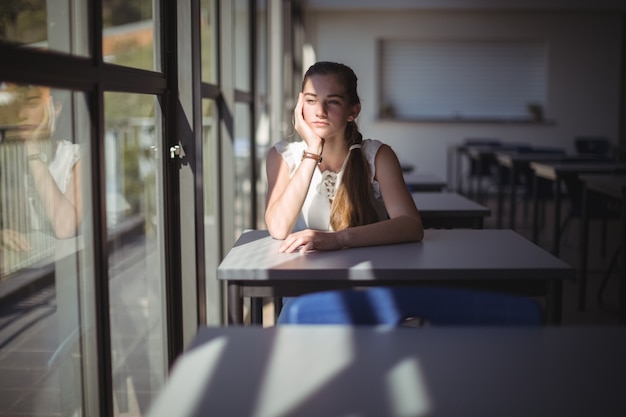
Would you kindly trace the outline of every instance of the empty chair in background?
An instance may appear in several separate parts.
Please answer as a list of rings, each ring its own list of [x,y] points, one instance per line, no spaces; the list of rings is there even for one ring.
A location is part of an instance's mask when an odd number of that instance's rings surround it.
[[[504,293],[445,287],[373,287],[360,289],[335,290],[312,293],[289,299],[285,304],[277,320],[278,325],[291,324],[383,325],[400,326],[409,319],[418,319],[430,325],[540,325],[544,323],[543,311],[536,299]]]
[[[465,177],[471,182],[474,179],[479,182],[483,179],[492,176],[495,162],[495,158],[486,158],[479,161],[469,157],[469,169]],[[466,138],[462,148],[462,152],[466,152],[467,148],[479,146],[479,147],[498,148],[503,145],[502,144],[501,140],[489,138]],[[465,194],[471,194],[471,190],[467,189],[463,192],[461,185],[461,191]],[[471,188],[469,184],[466,186]]]

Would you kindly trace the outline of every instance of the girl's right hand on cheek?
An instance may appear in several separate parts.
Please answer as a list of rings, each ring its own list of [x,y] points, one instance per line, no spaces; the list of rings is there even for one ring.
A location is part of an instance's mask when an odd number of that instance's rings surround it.
[[[294,112],[294,124],[296,131],[305,142],[309,150],[314,153],[320,153],[322,147],[323,139],[316,134],[305,121],[303,113],[304,100],[303,93],[300,92]]]

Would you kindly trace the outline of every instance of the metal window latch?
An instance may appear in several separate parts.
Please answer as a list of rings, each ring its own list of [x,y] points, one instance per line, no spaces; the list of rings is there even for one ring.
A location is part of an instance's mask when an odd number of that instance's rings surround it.
[[[171,146],[169,150],[170,150],[170,157],[171,159],[175,159],[176,157],[181,158],[181,147],[178,145],[174,145],[176,146]]]

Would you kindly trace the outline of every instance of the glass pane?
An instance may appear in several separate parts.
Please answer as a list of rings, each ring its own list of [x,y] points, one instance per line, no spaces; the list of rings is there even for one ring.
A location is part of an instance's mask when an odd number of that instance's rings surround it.
[[[151,0],[102,0],[103,11],[103,59],[108,62],[125,66],[142,69],[160,71],[160,63],[157,62],[155,54],[156,47],[155,42],[155,28],[153,6],[158,8],[158,2]]]
[[[264,217],[267,182],[265,170],[265,159],[270,146],[272,145],[270,138],[270,106],[268,100],[268,65],[267,61],[268,49],[267,29],[269,16],[267,12],[267,5],[265,0],[257,0],[256,31],[256,47],[257,49],[254,75],[256,78],[256,112],[255,131],[257,151],[257,190],[259,193],[257,213],[257,228],[265,228]]]
[[[83,405],[96,398],[93,375],[94,358],[94,299],[91,251],[87,246],[92,228],[87,205],[91,199],[86,184],[90,184],[88,150],[90,129],[85,97],[79,93],[33,85],[18,85],[0,82],[0,376],[0,415],[86,415]]]
[[[109,255],[111,343],[116,414],[144,412],[162,386],[166,373],[166,352],[165,309],[163,283],[162,217],[160,192],[162,180],[158,148],[162,142],[159,107],[155,96],[121,93],[105,93],[105,141],[107,212]]]
[[[235,0],[234,24],[235,24],[234,36],[235,46],[234,50],[235,58],[235,88],[244,91],[249,91],[250,87],[250,42],[249,38],[250,28],[250,21],[249,0]]]
[[[251,223],[251,180],[252,170],[250,144],[250,114],[248,104],[235,103],[235,119],[238,122],[234,124],[235,136],[234,148],[235,168],[235,238],[239,237],[244,229],[254,228],[256,225]]]
[[[86,6],[83,2],[62,2],[46,0],[1,0],[0,5],[0,40],[31,48],[51,50],[85,56],[89,54],[86,34],[88,33]],[[72,43],[70,27],[76,33]]]
[[[216,34],[215,11],[214,0],[201,0],[201,20],[200,24],[201,44],[201,77],[202,81],[210,83],[217,83],[216,72],[216,63],[214,58],[216,49]]]
[[[202,100],[203,128],[202,132],[203,166],[203,177],[205,252],[206,275],[207,325],[221,325],[221,286],[216,276],[216,272],[219,262],[220,228],[218,223],[219,217],[219,208],[217,196],[218,188],[218,171],[217,124],[217,107],[214,101],[208,100]]]

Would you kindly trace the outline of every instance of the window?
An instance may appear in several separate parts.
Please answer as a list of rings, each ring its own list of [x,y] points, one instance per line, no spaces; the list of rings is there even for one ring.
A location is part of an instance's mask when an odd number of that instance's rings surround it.
[[[380,45],[380,116],[400,119],[453,120],[471,121],[476,120],[526,120],[541,119],[547,100],[547,47],[543,42],[529,41],[461,41],[439,40],[381,40]]]

